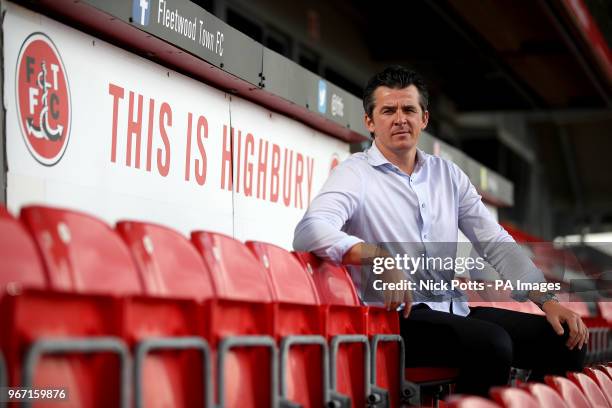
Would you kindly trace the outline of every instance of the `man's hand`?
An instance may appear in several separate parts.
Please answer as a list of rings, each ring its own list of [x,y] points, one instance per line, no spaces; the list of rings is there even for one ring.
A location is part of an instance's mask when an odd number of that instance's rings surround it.
[[[544,303],[542,308],[546,315],[546,318],[558,335],[564,335],[564,330],[561,323],[567,323],[570,331],[566,346],[571,350],[577,346],[580,350],[588,342],[589,334],[588,330],[579,315],[563,306],[556,301],[551,300]]]
[[[391,256],[387,251],[377,245],[364,243],[358,243],[349,249],[343,256],[342,263],[346,265],[358,265],[369,264],[374,258],[381,257],[387,257]],[[412,297],[409,291],[390,290],[383,293],[385,306],[388,310],[395,309],[405,302],[405,307],[403,311],[403,315],[406,319],[409,315],[412,302]],[[400,283],[404,277],[401,271],[394,269],[385,271],[381,276],[381,280],[386,283]]]
[[[409,290],[386,290],[383,291],[385,307],[389,310],[395,310],[403,303],[405,304],[403,312],[403,317],[406,318],[409,316],[412,303],[412,297]],[[402,282],[405,278],[403,273],[395,268],[384,272],[381,276],[381,278],[384,283],[391,283],[398,284]]]

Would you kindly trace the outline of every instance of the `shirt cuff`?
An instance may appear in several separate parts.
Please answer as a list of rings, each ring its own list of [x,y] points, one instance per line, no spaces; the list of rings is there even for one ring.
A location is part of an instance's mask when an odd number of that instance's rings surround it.
[[[326,255],[334,262],[340,264],[345,253],[352,247],[358,243],[364,242],[363,240],[357,237],[349,235],[345,237],[331,247],[326,250]]]

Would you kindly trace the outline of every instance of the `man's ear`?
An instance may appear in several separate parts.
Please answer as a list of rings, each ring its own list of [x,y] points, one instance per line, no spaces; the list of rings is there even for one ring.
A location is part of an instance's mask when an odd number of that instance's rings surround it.
[[[423,123],[422,130],[423,130],[427,127],[429,118],[429,113],[426,109],[423,113]]]
[[[365,114],[364,115],[364,122],[366,127],[370,133],[374,133],[374,130],[375,128],[373,119],[369,117],[367,113]]]

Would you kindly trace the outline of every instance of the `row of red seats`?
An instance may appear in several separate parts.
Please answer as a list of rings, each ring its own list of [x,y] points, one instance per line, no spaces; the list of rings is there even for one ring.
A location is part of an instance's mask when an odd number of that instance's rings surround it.
[[[450,408],[592,408],[596,407],[607,408],[612,408],[612,367],[600,365],[592,368],[587,366],[583,373],[568,372],[568,378],[556,376],[549,376],[544,379],[546,384],[534,383],[523,384],[519,387],[495,387],[491,389],[490,394],[492,400],[474,396],[453,396],[446,401],[446,405]]]
[[[450,368],[412,368],[403,370],[402,346],[397,315],[380,309],[362,307],[346,269],[317,260],[308,254],[292,254],[272,245],[250,242],[245,245],[224,235],[206,232],[192,232],[191,241],[169,228],[138,222],[119,222],[114,230],[100,220],[77,212],[43,207],[24,207],[19,222],[0,206],[0,255],[4,261],[0,271],[0,287],[10,295],[1,300],[2,332],[12,334],[1,342],[13,384],[39,383],[57,377],[57,367],[47,370],[47,365],[62,364],[67,383],[83,391],[78,397],[88,402],[113,400],[120,389],[125,402],[132,381],[137,404],[150,405],[170,400],[174,406],[207,401],[227,406],[266,406],[278,400],[312,406],[323,402],[352,400],[354,407],[387,399],[396,407],[404,396],[418,401],[418,389],[406,382],[401,373],[411,382],[427,385],[452,382],[458,370]],[[76,381],[79,370],[85,370],[81,356],[49,357],[62,347],[72,350],[81,348],[104,369],[123,372],[120,380],[100,386],[93,381]],[[120,357],[117,361],[101,358],[112,352]],[[128,369],[133,359],[135,364],[133,381]]]
[[[22,208],[18,221],[0,206],[0,296],[0,324],[4,335],[0,341],[8,373],[8,384],[15,386],[61,386],[68,389],[72,406],[128,406],[133,399],[136,406],[294,406],[314,407],[333,401],[345,406],[361,407],[370,404],[398,406],[407,391],[403,378],[403,350],[397,313],[373,307],[362,307],[345,268],[321,262],[308,254],[292,255],[277,246],[254,242],[243,244],[225,235],[207,232],[192,232],[191,241],[177,232],[161,226],[129,221],[118,223],[116,229],[91,216],[68,210],[36,206]]]

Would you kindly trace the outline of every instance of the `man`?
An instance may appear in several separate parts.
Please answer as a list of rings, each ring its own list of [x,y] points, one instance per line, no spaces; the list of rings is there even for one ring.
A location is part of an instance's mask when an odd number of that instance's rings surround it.
[[[514,241],[489,213],[467,176],[453,163],[417,150],[419,135],[428,123],[428,93],[422,78],[416,73],[400,66],[392,66],[374,76],[364,90],[365,125],[374,137],[373,146],[365,152],[354,154],[335,169],[295,230],[294,249],[301,251],[311,251],[324,258],[350,265],[351,274],[364,302],[372,302],[372,272],[366,273],[356,267],[382,256],[392,256],[397,253],[380,243],[396,243],[412,256],[419,253],[428,256],[435,253],[456,255],[458,229],[468,237],[480,255],[498,271],[502,278],[524,282],[545,282],[542,274],[520,250]],[[412,291],[398,284],[399,290],[384,290],[379,298],[389,310],[403,306],[401,332],[406,344],[406,365],[411,366],[450,366],[460,368],[457,392],[486,395],[490,386],[507,384],[511,366],[532,369],[532,379],[541,380],[546,373],[564,375],[567,370],[582,370],[589,332],[580,317],[560,304],[552,293],[514,291],[516,297],[534,301],[545,313],[545,317],[488,307],[469,308],[461,292],[441,289]],[[420,278],[448,282],[454,276],[454,271],[420,268]],[[393,266],[377,277],[385,283],[400,283],[411,275]],[[411,313],[412,294],[415,304]]]

